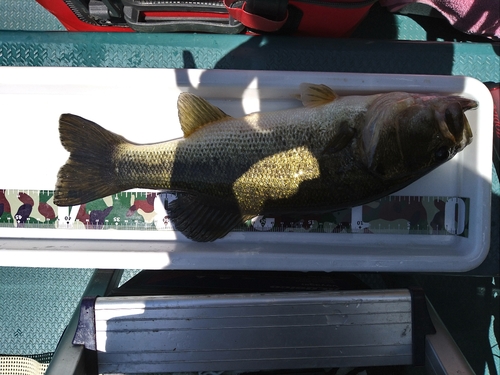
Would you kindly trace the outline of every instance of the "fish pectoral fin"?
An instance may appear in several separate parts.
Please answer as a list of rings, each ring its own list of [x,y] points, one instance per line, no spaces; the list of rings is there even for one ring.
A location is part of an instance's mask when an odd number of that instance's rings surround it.
[[[351,127],[347,121],[343,121],[339,126],[338,130],[334,137],[329,141],[327,145],[323,151],[323,154],[332,154],[338,152],[343,149],[348,145],[349,145],[356,134],[356,129]]]
[[[178,108],[178,114],[181,127],[185,137],[187,137],[201,127],[210,123],[226,118],[230,118],[231,117],[222,111],[222,110],[200,97],[190,93],[181,93],[178,98],[177,106]]]
[[[240,213],[237,204],[229,202],[220,202],[220,200],[212,202],[207,202],[207,198],[192,194],[184,194],[168,204],[167,212],[177,231],[178,230],[188,238],[200,242],[210,242],[223,237],[236,226],[242,223],[245,219]]]
[[[335,100],[339,97],[331,88],[327,86],[322,84],[302,83],[299,88],[300,92],[300,99],[305,107],[311,108],[326,104]]]

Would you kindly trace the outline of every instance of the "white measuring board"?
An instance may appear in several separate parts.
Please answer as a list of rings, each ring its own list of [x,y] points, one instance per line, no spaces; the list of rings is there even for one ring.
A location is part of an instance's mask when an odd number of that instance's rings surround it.
[[[122,268],[167,268],[380,271],[464,271],[475,267],[484,259],[489,248],[491,173],[492,106],[490,94],[480,82],[468,77],[423,76],[295,72],[88,68],[27,68],[1,67],[0,72],[0,98],[2,102],[3,122],[2,147],[3,156],[0,160],[0,205],[5,213],[0,216],[0,265],[63,267]],[[60,113],[73,113],[89,119],[137,143],[157,142],[179,137],[181,133],[177,118],[176,99],[181,90],[199,94],[231,115],[237,116],[256,111],[267,111],[301,106],[295,97],[300,82],[324,83],[341,94],[367,94],[386,91],[404,91],[460,94],[479,101],[479,109],[466,112],[474,134],[474,142],[449,162],[391,197],[327,217],[258,217],[214,243],[194,243],[171,228],[165,209],[166,195],[159,192],[131,191],[90,203],[85,207],[57,208],[51,202],[57,171],[69,156],[60,144],[57,128]],[[379,207],[407,210],[395,218]],[[420,222],[414,217],[417,212],[422,213]]]

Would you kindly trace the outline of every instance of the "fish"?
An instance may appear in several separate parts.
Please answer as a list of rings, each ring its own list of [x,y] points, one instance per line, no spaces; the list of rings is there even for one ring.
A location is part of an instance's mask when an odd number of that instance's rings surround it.
[[[136,144],[87,119],[68,113],[60,115],[59,128],[61,143],[70,154],[68,160],[59,170],[53,201],[58,206],[78,205],[123,191],[136,188],[183,192],[177,199],[169,203],[167,212],[176,229],[194,241],[209,242],[223,237],[238,225],[258,215],[281,214],[324,213],[364,204],[400,190],[449,160],[471,143],[474,136],[464,111],[478,107],[477,101],[455,95],[441,95],[401,92],[340,96],[331,88],[322,84],[303,83],[298,88],[298,96],[303,105],[296,108],[270,112],[258,112],[235,118],[195,94],[184,92],[179,95],[177,103],[179,121],[184,137],[154,144]]]

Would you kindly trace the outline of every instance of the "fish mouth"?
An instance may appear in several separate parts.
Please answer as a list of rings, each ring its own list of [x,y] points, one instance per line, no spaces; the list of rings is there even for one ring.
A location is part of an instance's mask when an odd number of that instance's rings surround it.
[[[477,108],[478,104],[477,101],[457,96],[446,97],[446,100],[438,102],[435,109],[436,116],[438,123],[438,127],[443,137],[451,141],[455,146],[455,151],[458,152],[462,150],[472,142],[473,134],[467,118],[465,115],[465,111]]]

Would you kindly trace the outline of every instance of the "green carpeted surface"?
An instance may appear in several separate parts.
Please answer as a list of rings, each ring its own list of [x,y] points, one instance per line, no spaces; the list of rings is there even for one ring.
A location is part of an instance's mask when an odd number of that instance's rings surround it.
[[[32,356],[40,362],[44,362],[50,359],[70,319],[78,305],[89,280],[94,273],[93,269],[26,268],[6,267],[0,267],[0,355],[13,355]],[[127,270],[122,277],[122,283],[126,281],[140,270]]]
[[[64,31],[65,29],[57,19],[50,13],[46,11],[35,0],[2,0],[0,3],[0,30],[14,30],[37,31]]]
[[[157,35],[135,34],[129,35],[52,32],[64,30],[57,20],[32,0],[1,0],[0,6],[0,34],[0,65],[41,66],[76,66],[261,69],[306,70],[326,71],[468,75],[485,82],[500,82],[500,46],[486,41],[457,33],[442,20],[427,17],[394,15],[376,6],[354,34],[352,40],[298,39],[282,37],[217,36],[193,34]],[[0,269],[0,354],[32,355],[53,352],[62,333],[80,299],[93,270],[79,269],[4,268]],[[500,319],[498,308],[500,282],[498,277],[498,206],[500,191],[497,180],[493,193],[492,251],[487,261],[478,269],[467,275],[417,275],[416,280],[423,286],[435,307],[477,374],[500,374],[500,352],[498,346]],[[137,271],[129,270],[124,278],[130,277]],[[428,41],[428,43],[415,43],[406,41]]]
[[[76,307],[88,281],[93,273],[92,269],[38,269],[1,267],[0,272],[0,335],[0,354],[18,354],[27,355],[53,352],[58,341]]]

